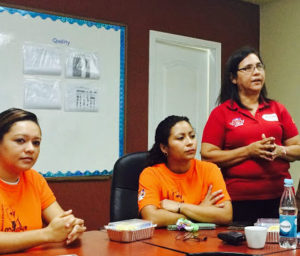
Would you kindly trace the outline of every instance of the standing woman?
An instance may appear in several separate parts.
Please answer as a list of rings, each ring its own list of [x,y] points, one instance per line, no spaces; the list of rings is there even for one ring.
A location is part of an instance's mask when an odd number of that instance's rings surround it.
[[[280,198],[283,191],[283,178],[290,178],[289,169],[289,162],[300,159],[300,137],[296,126],[290,115],[284,106],[278,102],[268,98],[265,83],[265,71],[263,62],[258,52],[251,48],[245,47],[234,52],[227,62],[222,85],[218,101],[220,105],[212,111],[203,132],[201,151],[202,159],[208,161],[216,163],[221,169],[226,182],[227,188],[232,200],[234,221],[254,222],[259,218],[278,218],[278,211]]]
[[[151,166],[144,169],[139,178],[139,210],[143,219],[150,220],[159,226],[166,226],[170,224],[175,224],[179,218],[187,218],[197,222],[213,222],[219,224],[227,224],[231,222],[232,218],[232,208],[229,196],[221,173],[218,167],[214,164],[194,159],[197,148],[197,142],[194,129],[192,127],[187,117],[173,116],[169,116],[158,124],[155,136],[155,142],[150,152],[149,162]]]
[[[12,108],[0,113],[0,253],[16,252],[22,250],[45,243],[65,241],[67,245],[78,238],[81,233],[85,231],[84,221],[73,216],[71,210],[67,211],[63,211],[54,196],[45,179],[37,172],[31,169],[38,157],[40,150],[41,136],[41,132],[36,115],[30,112],[19,109]],[[43,220],[50,224],[43,228]]]

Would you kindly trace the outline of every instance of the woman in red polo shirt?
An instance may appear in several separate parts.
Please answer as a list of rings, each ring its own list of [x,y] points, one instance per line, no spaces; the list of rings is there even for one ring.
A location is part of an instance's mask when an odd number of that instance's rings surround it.
[[[233,208],[233,221],[255,222],[259,218],[278,218],[278,210],[280,198],[283,191],[283,178],[290,178],[289,169],[289,162],[300,159],[300,136],[295,124],[285,107],[281,104],[268,98],[265,83],[265,71],[263,62],[258,52],[251,48],[245,47],[234,52],[227,62],[222,85],[218,100],[219,104],[211,113],[203,132],[201,151],[202,160],[216,163],[221,169],[226,182],[227,188],[232,200]]]

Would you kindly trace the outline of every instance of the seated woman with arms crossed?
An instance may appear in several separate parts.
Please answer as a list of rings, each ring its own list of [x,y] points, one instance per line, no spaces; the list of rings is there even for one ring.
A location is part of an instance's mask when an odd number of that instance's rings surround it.
[[[78,238],[80,234],[86,230],[83,220],[74,217],[71,210],[67,211],[63,211],[44,178],[37,172],[31,169],[38,157],[40,150],[41,136],[41,132],[36,115],[30,112],[19,109],[12,108],[0,113],[0,217],[0,253],[16,252],[22,250],[45,243],[65,241],[68,244]],[[49,223],[48,226],[43,228],[42,222],[42,218]]]
[[[159,226],[166,226],[170,224],[175,224],[179,218],[187,218],[197,222],[211,222],[219,224],[227,224],[231,222],[232,218],[232,208],[230,198],[228,193],[221,173],[218,167],[214,164],[207,162],[203,162],[194,158],[197,148],[197,142],[194,129],[192,127],[187,117],[173,116],[169,116],[158,125],[155,136],[155,143],[150,151],[149,162],[151,166],[144,169],[139,178],[139,199],[138,197],[139,210],[143,219],[150,220]]]

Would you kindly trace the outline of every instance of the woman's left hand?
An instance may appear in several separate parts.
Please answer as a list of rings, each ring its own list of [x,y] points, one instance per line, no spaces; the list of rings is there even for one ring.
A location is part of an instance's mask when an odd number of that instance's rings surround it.
[[[283,145],[278,145],[274,142],[273,144],[274,148],[271,153],[272,153],[272,155],[270,159],[271,161],[277,158],[281,158],[291,162],[296,160],[300,160],[300,136],[298,135],[295,136],[284,141],[283,140]]]
[[[66,242],[68,244],[69,244],[76,240],[86,229],[86,227],[84,225],[84,221],[82,219],[76,218],[76,220],[72,230],[68,235]]]
[[[275,146],[275,148],[272,153],[273,153],[272,161],[273,160],[277,158],[280,157],[282,158],[286,156],[286,151],[285,147],[280,145],[274,144]]]
[[[208,189],[207,193],[204,200],[199,204],[202,206],[211,206],[213,205],[219,207],[224,207],[224,204],[220,203],[221,204],[217,204],[219,200],[221,200],[224,196],[222,190],[218,190],[214,192],[212,192],[212,185],[210,185]]]

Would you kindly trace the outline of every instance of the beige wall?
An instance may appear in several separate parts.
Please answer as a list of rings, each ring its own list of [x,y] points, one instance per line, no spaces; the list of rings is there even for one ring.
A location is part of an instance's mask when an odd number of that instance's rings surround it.
[[[271,2],[260,6],[260,48],[262,57],[266,65],[266,80],[269,96],[279,101],[285,105],[294,119],[299,131],[300,131],[300,0],[275,0]],[[297,188],[300,176],[300,160],[291,164],[290,171],[295,183],[295,188]]]

